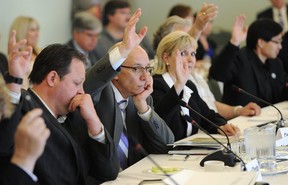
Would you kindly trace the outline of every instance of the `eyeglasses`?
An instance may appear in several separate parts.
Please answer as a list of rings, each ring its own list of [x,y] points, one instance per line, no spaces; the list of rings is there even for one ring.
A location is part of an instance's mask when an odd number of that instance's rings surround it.
[[[180,52],[181,56],[186,56],[187,57],[189,55],[193,57],[197,56],[196,55],[196,52],[192,51],[190,54],[187,50],[182,51]]]
[[[154,68],[149,66],[145,67],[140,66],[134,67],[121,65],[121,67],[125,68],[132,69],[136,75],[143,75],[145,70],[146,73],[152,74],[154,69]]]
[[[276,44],[281,44],[282,43],[282,39],[280,40],[270,40],[270,42],[272,42]]]

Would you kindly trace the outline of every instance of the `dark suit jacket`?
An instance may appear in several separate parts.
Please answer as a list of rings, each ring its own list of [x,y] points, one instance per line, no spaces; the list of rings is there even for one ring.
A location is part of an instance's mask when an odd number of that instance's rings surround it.
[[[99,57],[95,50],[94,48],[92,51],[88,52],[89,59],[91,62],[91,66],[92,66],[97,62],[100,57],[100,55]],[[67,45],[75,49],[76,49],[73,43],[73,40],[71,40],[67,42]]]
[[[44,152],[35,165],[34,174],[38,177],[40,185],[49,185],[62,184],[81,185],[85,184],[86,178],[88,174],[96,178],[100,182],[116,179],[119,169],[119,163],[113,142],[107,131],[106,134],[106,144],[99,143],[88,136],[88,132],[86,124],[84,120],[80,115],[79,111],[69,113],[65,122],[61,125],[57,120],[46,108],[37,96],[28,88],[28,91],[22,90],[22,99],[17,110],[11,120],[4,121],[0,125],[0,139],[5,141],[0,142],[1,144],[0,158],[2,159],[12,153],[14,132],[22,116],[30,110],[37,107],[42,108],[43,112],[42,116],[51,133],[46,145]],[[31,101],[26,99],[27,95],[31,97]],[[18,121],[16,121],[13,117],[17,117]]]
[[[101,60],[97,62],[94,66],[87,71],[84,86],[85,93],[90,93],[93,99],[98,115],[109,133],[113,137],[115,146],[118,146],[123,126],[123,122],[120,110],[115,99],[113,90],[111,86],[111,80],[119,73],[114,70],[109,62],[107,62],[109,56],[105,55]],[[129,102],[126,111],[126,119],[127,133],[129,142],[128,155],[128,165],[131,165],[143,158],[143,154],[138,150],[137,151],[136,143],[140,143],[146,149],[148,153],[166,153],[167,151],[166,144],[174,142],[174,137],[171,131],[164,121],[152,110],[152,118],[147,122],[138,116],[137,111],[133,102],[132,98],[129,98]],[[148,97],[147,102],[153,109],[152,97]],[[94,79],[99,79],[103,80],[99,84],[99,80]]]
[[[219,81],[224,82],[223,102],[232,105],[241,105],[243,106],[250,102],[255,102],[262,106],[268,106],[260,102],[242,93],[236,93],[231,87],[232,83],[233,84],[252,94],[269,102],[273,104],[286,100],[287,100],[288,96],[287,81],[288,80],[287,75],[283,68],[282,62],[278,58],[274,59],[267,59],[265,65],[263,64],[255,53],[246,47],[239,50],[239,48],[229,43],[215,60],[212,64],[210,71],[210,76]]]
[[[13,164],[9,164],[7,168],[3,171],[1,171],[0,180],[0,184],[3,185],[38,185],[38,183],[33,181],[33,180],[27,173],[17,166]]]
[[[6,56],[4,54],[0,53],[0,71],[2,74],[3,76],[8,70],[8,62]]]
[[[273,12],[271,7],[269,8],[268,8],[262,11],[257,14],[257,19],[264,18],[274,19],[273,18]],[[288,5],[286,5],[287,13],[288,16]]]
[[[152,94],[154,100],[155,110],[166,122],[172,131],[175,137],[175,140],[179,140],[187,137],[186,131],[187,129],[187,122],[181,114],[181,107],[178,102],[182,99],[183,94],[183,90],[179,97],[175,90],[174,85],[171,89],[161,75],[154,75],[153,77],[154,81],[153,86],[154,90]],[[208,108],[207,104],[201,99],[195,86],[192,81],[188,81],[186,85],[193,91],[189,100],[188,104],[195,110],[206,117],[213,122],[220,126],[226,124],[226,120],[218,114],[212,110]],[[206,130],[211,133],[217,133],[217,128],[216,128],[193,112],[189,110],[189,115],[199,124]],[[198,133],[198,128],[193,125],[192,134]]]

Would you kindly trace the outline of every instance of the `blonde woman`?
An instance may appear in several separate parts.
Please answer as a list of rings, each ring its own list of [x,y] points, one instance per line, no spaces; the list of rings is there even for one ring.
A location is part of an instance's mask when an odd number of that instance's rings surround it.
[[[17,34],[16,39],[17,42],[21,40],[26,39],[27,43],[26,44],[27,46],[31,46],[33,50],[32,51],[32,55],[30,63],[30,69],[28,73],[24,76],[22,88],[27,89],[29,86],[29,82],[28,77],[31,71],[36,57],[40,52],[40,48],[38,47],[39,33],[39,25],[37,21],[34,18],[26,16],[18,16],[13,22],[10,29],[10,36],[13,30],[15,30]]]
[[[199,97],[196,87],[192,81],[188,80],[189,76],[194,68],[196,61],[195,54],[196,56],[197,42],[185,32],[180,31],[176,31],[166,35],[160,42],[156,54],[158,59],[153,78],[154,81],[153,86],[154,90],[152,94],[154,101],[155,110],[166,122],[174,134],[176,140],[184,138],[193,134],[197,133],[198,129],[184,119],[184,115],[187,115],[191,117],[210,133],[218,133],[218,129],[208,123],[196,114],[179,105],[179,101],[182,100],[189,104],[194,109],[218,125],[229,135],[234,135],[240,130],[231,124],[227,124],[227,121],[221,116],[219,114],[208,108],[207,104]]]

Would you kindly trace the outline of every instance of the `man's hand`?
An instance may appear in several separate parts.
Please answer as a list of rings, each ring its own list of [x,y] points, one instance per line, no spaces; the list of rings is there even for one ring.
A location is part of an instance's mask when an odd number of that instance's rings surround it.
[[[144,113],[148,111],[148,106],[146,100],[148,97],[153,91],[153,80],[151,75],[150,75],[146,77],[146,83],[144,89],[141,93],[134,96],[133,95],[133,100],[137,110],[138,110],[139,113]],[[148,75],[147,73],[146,75]]]
[[[32,53],[32,47],[26,45],[27,41],[25,39],[18,42],[16,42],[16,32],[17,31],[13,30],[10,37],[8,45],[8,54],[9,52],[8,60],[8,64],[9,74],[15,77],[22,78],[29,70],[29,64],[31,59]]]
[[[44,150],[46,142],[50,134],[50,130],[47,128],[43,118],[41,117],[42,111],[41,109],[34,109],[26,114],[22,119],[17,128],[15,136],[15,150],[11,160],[11,162],[31,172],[33,172],[34,167],[37,159],[41,156]]]
[[[99,134],[102,130],[103,125],[98,116],[94,108],[93,102],[91,96],[88,94],[76,94],[78,95],[74,96],[70,103],[68,110],[71,112],[76,110],[78,107],[81,115],[85,120],[86,121],[89,133],[94,136]]]
[[[146,26],[141,29],[139,33],[136,33],[136,25],[138,22],[141,15],[141,10],[139,7],[130,19],[126,28],[125,29],[123,37],[123,41],[119,44],[119,51],[122,57],[125,58],[126,58],[131,51],[137,46],[140,44],[146,34],[148,29]]]

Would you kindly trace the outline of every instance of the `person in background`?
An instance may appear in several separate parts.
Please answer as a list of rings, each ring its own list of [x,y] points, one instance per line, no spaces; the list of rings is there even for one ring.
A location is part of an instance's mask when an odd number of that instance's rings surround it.
[[[245,25],[245,21],[246,17],[244,15],[236,16],[236,19],[232,29],[232,36],[230,41],[212,63],[210,70],[210,76],[224,83],[224,87],[223,102],[232,105],[244,105],[252,101],[253,101],[262,107],[267,105],[245,94],[235,92],[231,86],[235,85],[259,98],[263,99],[272,104],[274,104],[288,99],[288,89],[287,85],[288,80],[287,73],[284,71],[282,61],[277,56],[282,47],[282,27],[277,23],[270,19],[260,19],[253,22],[249,27],[247,33],[247,28]],[[240,49],[239,46],[246,38],[246,46]]]
[[[34,172],[38,179],[39,184],[53,185],[56,184],[85,184],[87,176],[91,175],[101,183],[108,180],[113,180],[117,177],[119,170],[119,163],[113,142],[109,134],[105,129],[94,108],[90,94],[84,94],[83,85],[85,78],[85,65],[84,67],[85,56],[67,45],[57,44],[50,45],[43,49],[36,58],[34,65],[29,77],[32,87],[27,90],[21,90],[21,83],[19,80],[26,74],[32,53],[32,48],[28,47],[25,51],[20,51],[26,42],[16,42],[16,32],[12,32],[9,44],[9,71],[10,81],[6,82],[9,89],[12,100],[17,106],[16,111],[10,119],[1,122],[0,127],[1,142],[0,159],[8,159],[13,151],[15,129],[24,114],[35,108],[41,108],[43,111],[43,116],[46,126],[50,130],[51,134],[46,144],[43,154],[38,160],[35,166]],[[5,166],[0,166],[1,170]]]
[[[119,0],[115,1],[109,1],[105,4],[103,12],[102,21],[104,28],[102,32],[99,37],[99,41],[97,46],[96,47],[96,51],[98,56],[103,57],[113,45],[122,40],[123,38],[124,31],[126,27],[131,16],[131,8],[130,4],[126,1],[122,0]],[[148,54],[149,58],[153,58],[154,57],[154,53],[151,46],[150,42],[145,38],[144,39],[141,43],[141,45],[145,50]]]
[[[174,135],[166,124],[153,109],[153,100],[151,96],[153,83],[151,75],[151,69],[148,56],[144,49],[138,46],[144,37],[147,31],[147,27],[143,27],[138,34],[135,31],[137,23],[141,14],[141,9],[138,9],[128,23],[124,33],[123,41],[114,45],[109,52],[109,56],[107,54],[86,72],[86,79],[84,83],[84,88],[87,93],[91,94],[97,112],[105,127],[109,132],[113,138],[120,162],[122,171],[146,156],[139,149],[139,144],[144,146],[148,153],[167,153],[167,144],[174,142]],[[111,60],[108,63],[107,58],[113,58],[113,56],[121,56],[122,60],[116,63]],[[95,83],[95,79],[101,79],[102,83]],[[124,47],[125,43],[128,46]]]
[[[185,19],[186,19],[191,22],[191,25],[194,21],[193,11],[192,8],[190,6],[182,4],[178,4],[176,5],[171,8],[169,13],[168,16],[169,17],[176,15]]]
[[[37,177],[33,174],[33,170],[35,166],[36,160],[40,157],[44,150],[45,145],[50,133],[45,124],[43,118],[41,118],[42,110],[36,109],[27,113],[20,122],[16,130],[15,137],[15,149],[12,157],[10,162],[5,170],[0,170],[0,185],[37,185]],[[10,101],[10,97],[2,75],[0,75],[0,125],[2,120],[10,118],[14,111],[14,106]]]
[[[287,18],[288,14],[288,5],[287,5],[285,0],[270,0],[272,6],[262,11],[257,14],[257,19],[266,18],[272,19],[273,20],[281,25],[283,29],[283,32],[287,32],[288,30],[288,22]]]
[[[38,46],[39,35],[39,31],[40,27],[38,22],[33,17],[25,16],[18,16],[13,22],[10,28],[10,31],[9,36],[14,30],[17,32],[16,39],[17,42],[21,40],[26,39],[26,46],[25,45],[23,49],[25,50],[25,47],[32,46],[32,53],[31,60],[29,64],[29,69],[23,78],[23,81],[22,88],[27,89],[29,86],[29,82],[28,77],[33,67],[34,62],[37,55],[38,55],[41,50]]]
[[[71,16],[73,21],[75,15],[79,12],[85,11],[89,12],[95,16],[97,18],[101,20],[102,16],[102,5],[104,1],[108,1],[106,0],[72,0],[72,5]]]
[[[207,105],[199,96],[195,85],[190,81],[188,79],[195,65],[196,60],[195,56],[196,54],[197,44],[196,40],[185,32],[179,31],[174,31],[163,38],[159,43],[156,54],[157,54],[158,62],[153,77],[154,82],[153,87],[154,90],[152,94],[154,101],[155,110],[166,122],[170,128],[172,130],[176,140],[179,140],[185,138],[198,132],[198,128],[193,126],[193,124],[185,119],[185,115],[189,116],[199,124],[206,130],[211,133],[216,133],[220,132],[216,127],[212,125],[192,111],[191,111],[185,107],[180,106],[179,102],[182,100],[195,110],[206,117],[210,120],[215,123],[226,132],[227,135],[235,135],[240,130],[231,124],[227,124],[227,121],[221,116],[210,109],[209,109]]]
[[[91,13],[83,11],[84,12],[78,12],[74,17],[72,24],[72,33],[73,37],[67,44],[85,55],[86,56],[85,67],[87,69],[96,63],[99,57],[96,52],[95,48],[97,44],[99,34],[102,30],[102,25],[100,21],[94,16]]]

